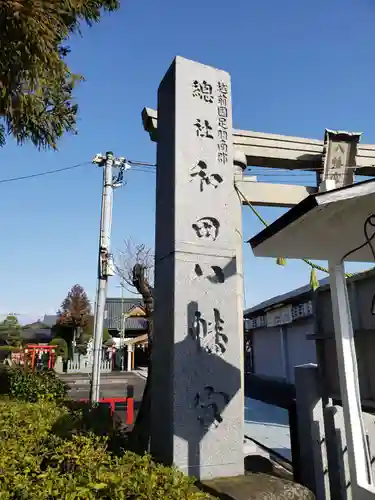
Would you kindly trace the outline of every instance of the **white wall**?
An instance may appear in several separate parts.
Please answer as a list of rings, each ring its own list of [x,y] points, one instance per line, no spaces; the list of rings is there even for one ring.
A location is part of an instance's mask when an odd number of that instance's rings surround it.
[[[280,378],[288,381],[294,383],[294,366],[310,363],[316,363],[316,357],[315,342],[306,338],[307,335],[314,333],[313,317],[304,319],[282,326],[268,328],[264,327],[253,330],[253,347],[254,373],[258,375],[263,375],[276,378]]]
[[[261,328],[253,330],[253,349],[254,369],[254,373],[258,375],[264,375],[272,377],[282,378],[284,377],[283,368],[283,364],[281,352],[281,342],[280,327],[274,327],[270,328]]]
[[[294,383],[294,366],[317,362],[316,355],[315,341],[306,339],[306,336],[314,333],[314,327],[312,319],[312,318],[301,320],[286,326],[286,355],[287,377],[288,382]]]

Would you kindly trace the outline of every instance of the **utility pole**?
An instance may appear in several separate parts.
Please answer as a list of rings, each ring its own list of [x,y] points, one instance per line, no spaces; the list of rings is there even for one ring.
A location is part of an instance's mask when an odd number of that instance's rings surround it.
[[[121,323],[120,342],[121,362],[121,371],[124,371],[124,342],[125,326],[126,316],[125,318],[125,313],[122,314]]]
[[[91,404],[97,403],[100,398],[100,369],[102,358],[103,331],[107,291],[108,277],[114,276],[114,269],[113,258],[110,252],[110,240],[112,220],[113,192],[114,188],[120,187],[122,184],[124,170],[130,168],[126,163],[125,158],[116,159],[112,152],[107,152],[105,156],[99,154],[93,159],[93,163],[103,168],[103,183],[101,212],[98,265],[98,278],[97,297],[95,311],[93,357],[93,364],[90,395],[90,400]],[[113,176],[113,167],[119,167],[120,171],[116,179]]]
[[[124,309],[124,286],[125,285],[121,284],[121,327],[120,342],[121,362],[121,371],[124,371],[124,343],[125,327],[125,323],[126,319]]]

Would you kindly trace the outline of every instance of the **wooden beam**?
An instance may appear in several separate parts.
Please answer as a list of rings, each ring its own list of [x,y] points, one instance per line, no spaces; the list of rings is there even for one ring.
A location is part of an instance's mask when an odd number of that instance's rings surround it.
[[[317,192],[317,188],[304,186],[283,184],[263,183],[258,182],[252,177],[247,178],[246,175],[241,181],[237,180],[235,184],[248,201],[255,206],[288,207],[288,208],[292,207],[300,202],[310,194]],[[246,202],[242,203],[246,206]]]
[[[291,169],[311,170],[322,167],[322,159],[324,143],[323,140],[319,140],[273,134],[264,133],[240,130],[233,130],[233,141],[234,147],[244,152],[249,166],[262,166],[274,168]],[[367,145],[363,144],[358,146],[356,162],[357,169],[356,173],[360,175],[375,176],[375,145]],[[142,117],[144,128],[149,134],[152,141],[157,142],[157,111],[150,108],[145,108],[142,112]]]

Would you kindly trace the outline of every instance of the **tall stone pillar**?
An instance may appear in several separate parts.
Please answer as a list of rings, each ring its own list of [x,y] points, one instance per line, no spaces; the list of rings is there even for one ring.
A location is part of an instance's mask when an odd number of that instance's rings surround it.
[[[243,428],[244,410],[241,380],[242,364],[242,318],[239,279],[237,268],[238,237],[236,230],[239,200],[234,189],[233,151],[232,142],[232,115],[230,77],[227,73],[177,56],[161,83],[158,94],[157,196],[156,205],[155,303],[151,410],[151,451],[156,458],[167,464],[174,464],[184,472],[202,478],[242,475],[244,468],[243,443]]]

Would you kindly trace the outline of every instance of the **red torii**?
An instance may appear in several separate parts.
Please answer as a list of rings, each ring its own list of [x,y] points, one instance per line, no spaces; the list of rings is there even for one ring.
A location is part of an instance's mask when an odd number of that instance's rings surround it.
[[[99,399],[99,403],[109,404],[110,408],[110,413],[113,418],[115,410],[116,403],[126,403],[126,425],[132,425],[134,421],[134,397],[114,397],[112,398],[103,398]],[[90,401],[85,398],[81,399],[80,398],[80,402],[88,403]]]
[[[28,344],[24,351],[26,355],[30,349],[31,353],[31,366],[32,370],[34,370],[35,364],[35,359],[36,355],[40,352],[45,352],[49,353],[48,365],[48,369],[52,369],[54,365],[55,358],[55,354],[56,346],[48,345],[44,345],[44,346],[37,344]]]

